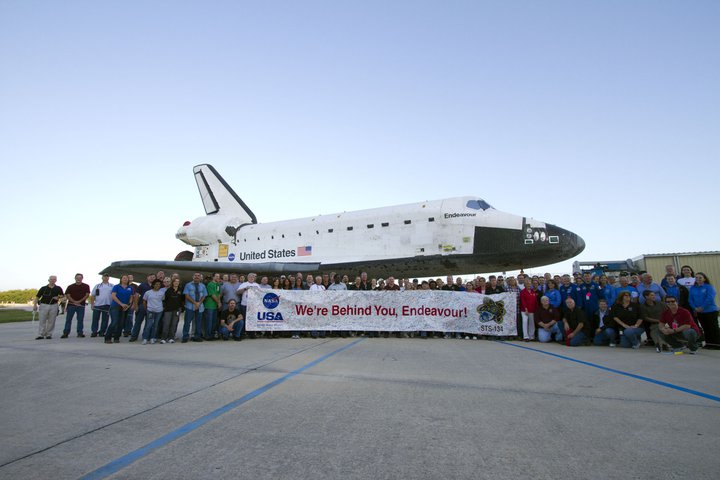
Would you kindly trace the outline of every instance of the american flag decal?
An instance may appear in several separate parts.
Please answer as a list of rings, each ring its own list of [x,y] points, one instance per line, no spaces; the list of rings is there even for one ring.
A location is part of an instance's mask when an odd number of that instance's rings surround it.
[[[304,246],[300,247],[297,247],[297,255],[300,256],[308,256],[312,255],[312,247],[310,246]]]

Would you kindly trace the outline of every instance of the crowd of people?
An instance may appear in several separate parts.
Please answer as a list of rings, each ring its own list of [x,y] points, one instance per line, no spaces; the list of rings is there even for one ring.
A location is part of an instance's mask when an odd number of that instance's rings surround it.
[[[108,344],[119,343],[122,336],[145,344],[206,341],[281,336],[276,332],[245,332],[248,290],[253,288],[287,290],[381,290],[388,291],[443,290],[487,295],[507,292],[516,293],[518,336],[509,339],[544,342],[561,342],[569,346],[604,345],[638,349],[643,345],[653,346],[658,350],[697,352],[698,348],[720,349],[720,331],[715,290],[706,274],[683,265],[679,276],[671,264],[659,285],[648,272],[638,275],[622,274],[617,278],[611,275],[577,274],[531,276],[521,273],[516,276],[478,276],[467,281],[452,276],[422,281],[390,277],[383,279],[368,278],[365,272],[353,279],[341,274],[263,276],[234,274],[205,277],[195,272],[192,281],[182,284],[179,274],[167,276],[162,271],[149,275],[141,284],[135,284],[133,275],[123,275],[117,285],[110,283],[108,274],[92,289],[83,282],[83,274],[77,274],[74,282],[63,291],[54,275],[37,293],[33,306],[39,313],[38,340],[52,338],[60,305],[66,304],[66,320],[61,338],[68,338],[75,317],[77,337],[84,337],[85,306],[89,302],[92,312],[91,337],[101,337]],[[335,332],[313,331],[304,333],[314,337],[330,335],[347,336],[408,336],[476,339],[480,336],[461,332]],[[303,332],[290,332],[291,338],[300,338]],[[182,316],[184,320],[179,336],[178,327]]]

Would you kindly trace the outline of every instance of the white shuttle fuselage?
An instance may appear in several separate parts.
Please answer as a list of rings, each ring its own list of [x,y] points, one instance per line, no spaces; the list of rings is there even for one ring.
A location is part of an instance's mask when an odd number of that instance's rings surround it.
[[[159,270],[186,272],[254,272],[281,273],[335,271],[353,275],[365,270],[370,276],[434,276],[444,274],[463,274],[526,268],[554,263],[571,258],[584,250],[584,241],[573,233],[552,225],[497,210],[478,197],[460,197],[266,223],[258,223],[256,217],[211,165],[198,165],[194,172],[207,215],[186,223],[176,232],[176,237],[194,248],[194,252],[182,252],[173,262],[141,261],[114,262],[106,271],[110,273],[146,273]]]

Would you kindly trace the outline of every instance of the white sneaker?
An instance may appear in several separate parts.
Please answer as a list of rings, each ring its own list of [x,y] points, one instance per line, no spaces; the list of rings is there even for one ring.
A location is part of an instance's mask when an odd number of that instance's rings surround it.
[[[155,344],[157,341],[157,340],[153,338],[152,340],[151,338],[151,344]]]
[[[160,344],[165,344],[166,342],[163,338],[161,341],[160,339]]]
[[[473,340],[477,340],[479,338],[477,336],[473,336],[472,338]]]
[[[174,339],[170,339],[169,341],[168,339],[168,343],[175,343],[175,340]]]
[[[615,346],[616,348],[616,344],[614,343],[610,343],[609,346],[614,348]]]
[[[465,340],[469,340],[471,338],[469,336],[465,336],[464,338]]]
[[[142,345],[147,345],[148,341],[144,339],[142,341]]]

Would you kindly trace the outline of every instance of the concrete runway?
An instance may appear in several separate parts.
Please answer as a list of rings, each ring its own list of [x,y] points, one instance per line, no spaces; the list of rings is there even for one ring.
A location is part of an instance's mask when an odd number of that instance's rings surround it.
[[[29,322],[0,325],[0,376],[2,387],[0,479],[142,478],[147,479],[438,479],[442,478],[573,479],[595,478],[714,479],[720,478],[720,352],[703,350],[697,355],[660,355],[652,349],[570,348],[555,344],[429,339],[265,339],[166,345],[106,344],[96,337],[59,339],[64,318],[60,316],[53,340],[34,340],[36,326]]]

